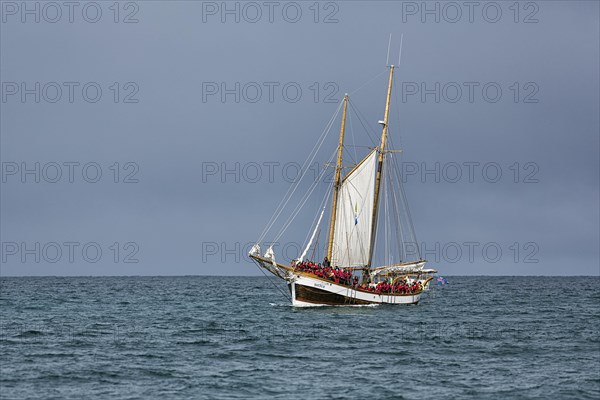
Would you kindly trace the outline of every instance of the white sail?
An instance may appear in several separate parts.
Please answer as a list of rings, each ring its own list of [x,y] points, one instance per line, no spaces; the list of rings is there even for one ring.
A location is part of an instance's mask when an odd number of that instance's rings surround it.
[[[312,235],[304,251],[297,260],[301,262],[304,258],[308,252],[316,235],[325,210],[325,206],[321,212],[321,213],[314,230]]]
[[[374,202],[375,176],[377,161],[377,153],[374,149],[343,181],[339,191],[333,240],[332,257],[331,264],[342,267],[351,267],[364,266],[369,263],[372,221]]]

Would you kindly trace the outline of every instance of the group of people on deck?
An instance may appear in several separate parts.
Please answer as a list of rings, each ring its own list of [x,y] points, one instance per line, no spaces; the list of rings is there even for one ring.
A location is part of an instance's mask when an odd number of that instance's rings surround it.
[[[297,263],[293,261],[292,266],[298,271],[314,274],[319,277],[323,278],[345,285],[358,284],[358,278],[354,277],[354,283],[352,279],[353,277],[352,272],[345,269],[341,269],[337,266],[332,268],[326,256],[323,264],[319,263],[318,264],[308,260],[306,260]]]
[[[417,292],[422,288],[418,281],[414,281],[411,285],[405,282],[401,282],[397,284],[392,284],[385,282],[379,282],[376,286],[364,285],[359,285],[358,288],[359,289],[379,294],[383,293],[406,294],[411,294]]]
[[[404,282],[404,281],[394,284],[383,281],[376,284],[359,284],[359,280],[357,276],[353,276],[352,271],[336,266],[332,268],[326,256],[322,264],[307,260],[297,262],[295,261],[292,262],[292,267],[297,271],[309,273],[328,280],[344,285],[353,287],[359,290],[371,292],[379,294],[383,293],[404,294],[411,294],[419,291],[423,288],[417,280],[411,283]]]

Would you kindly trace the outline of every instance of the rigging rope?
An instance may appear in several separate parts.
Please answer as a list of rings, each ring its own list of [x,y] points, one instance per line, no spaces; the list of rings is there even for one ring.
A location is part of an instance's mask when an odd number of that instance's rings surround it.
[[[308,193],[302,198],[301,203],[298,204],[296,208],[292,214],[288,219],[285,224],[281,229],[274,240],[276,242],[283,234],[291,224],[302,208],[306,202],[310,197],[312,193],[318,185],[318,183],[321,179],[324,174],[325,170],[324,168],[318,178],[311,186]],[[331,160],[333,155],[328,159]]]
[[[393,158],[392,164],[395,169],[396,173],[398,177],[398,185],[402,203],[404,207],[403,208],[405,212],[406,218],[409,225],[411,238],[415,244],[419,258],[421,258],[420,246],[419,245],[416,238],[416,235],[412,218],[405,193],[404,186],[401,181],[402,177],[399,166],[397,160]],[[393,144],[390,139],[390,144],[394,145]]]
[[[254,263],[256,266],[267,279],[267,280],[273,284],[284,297],[286,300],[291,301],[291,296],[287,296],[281,289],[281,288],[274,283],[271,279],[258,264]]]
[[[373,81],[379,77],[383,74],[387,72],[387,69],[386,69],[384,70],[383,70],[379,73],[371,78],[361,85],[356,89],[351,92],[350,93],[351,96]]]
[[[392,189],[391,193],[393,198],[392,204],[394,208],[394,213],[396,217],[396,223],[397,221],[396,230],[396,238],[399,251],[399,259],[401,263],[404,260],[406,255],[404,241],[403,233],[400,216],[400,209],[397,196],[396,191]],[[397,178],[400,183],[398,177],[391,175],[395,172],[395,168],[389,168],[390,173],[389,177],[392,187]],[[392,153],[389,154],[393,157],[395,156]]]
[[[319,208],[324,208],[328,200],[331,193],[331,188],[333,185],[333,180],[328,191],[326,191],[323,199],[320,204]],[[309,239],[310,235],[310,233],[317,220],[318,213],[317,213],[314,218],[310,226],[310,228],[308,232],[302,247],[305,248]]]
[[[388,197],[388,181],[386,178],[387,172],[386,174],[386,169],[383,169],[384,176],[383,181],[383,187],[384,209],[384,265],[390,265],[389,242],[389,230],[388,232],[389,224],[389,220]],[[384,158],[387,158],[385,154],[384,153]]]
[[[402,176],[398,163],[395,157],[393,157],[393,163],[398,179],[398,185],[400,190],[401,198],[407,218],[410,229],[411,238],[416,247],[419,259],[423,258],[421,256],[420,247],[417,241],[416,234],[410,211],[403,184],[401,180]],[[397,98],[398,94],[397,90],[394,91],[396,98],[396,106],[397,112],[398,126],[400,126],[400,104]],[[403,155],[404,154],[400,153],[400,163],[404,162],[403,161]],[[391,145],[395,147],[392,141],[391,135],[389,139]],[[400,142],[400,146],[402,146],[401,140],[402,136],[398,134]],[[395,86],[395,81],[393,83]]]
[[[343,102],[340,102],[335,112],[330,119],[320,137],[304,163],[301,168],[302,173],[299,179],[291,185],[278,206],[275,212],[271,217],[265,228],[256,243],[260,243],[265,237],[277,220],[299,186],[300,183],[306,174],[308,170],[307,166],[311,164],[313,161],[329,133],[334,122],[342,106]]]
[[[303,260],[313,242],[314,238],[317,233],[317,230],[320,224],[325,211],[325,206],[323,206],[323,207],[316,225],[312,235],[305,249],[299,258],[298,258],[300,261]]]
[[[352,119],[351,117],[352,113],[348,113],[348,119],[350,127],[351,134],[353,147],[354,151],[354,163],[357,163],[358,161],[358,157],[356,152],[356,148],[355,137]]]
[[[371,132],[376,135],[372,128],[369,128],[365,125],[366,119],[354,105],[352,101],[349,100],[348,103],[350,104],[351,108],[356,114],[358,117],[359,121],[368,135],[371,141],[374,146],[378,146],[378,141],[375,140],[371,134]]]

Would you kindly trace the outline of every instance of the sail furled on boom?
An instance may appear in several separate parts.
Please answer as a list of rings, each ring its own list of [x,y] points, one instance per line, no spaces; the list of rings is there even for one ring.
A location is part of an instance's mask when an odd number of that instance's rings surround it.
[[[359,267],[369,264],[373,208],[374,204],[375,174],[377,166],[378,152],[374,150],[365,157],[344,179],[339,190],[339,196],[336,210],[336,214],[332,253],[332,265],[343,267]]]

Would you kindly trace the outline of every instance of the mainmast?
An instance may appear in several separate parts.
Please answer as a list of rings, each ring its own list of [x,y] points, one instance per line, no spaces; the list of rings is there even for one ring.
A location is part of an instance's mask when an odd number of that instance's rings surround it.
[[[382,172],[383,172],[383,164],[388,131],[388,121],[392,88],[393,82],[393,77],[394,65],[391,65],[390,68],[388,88],[386,100],[386,103],[383,121],[379,121],[383,125],[380,147],[378,149],[379,154],[378,159],[375,187],[374,203],[372,219],[371,239],[370,244],[369,264],[366,269],[370,269],[373,257],[373,252],[375,245],[376,232],[378,215],[378,209],[380,193]]]
[[[334,235],[334,231],[337,208],[338,196],[341,185],[342,156],[343,152],[343,143],[345,131],[346,112],[347,112],[348,95],[344,95],[343,111],[340,132],[337,157],[333,196],[332,203],[332,207],[329,231],[329,235],[327,253],[327,258],[331,263]]]

